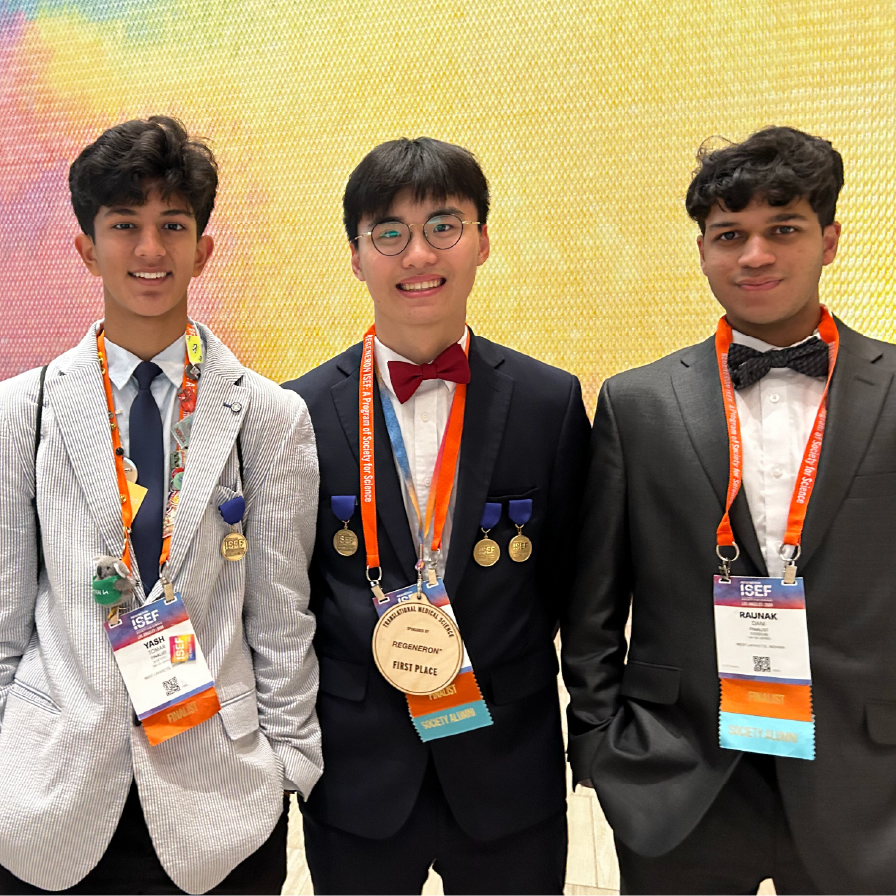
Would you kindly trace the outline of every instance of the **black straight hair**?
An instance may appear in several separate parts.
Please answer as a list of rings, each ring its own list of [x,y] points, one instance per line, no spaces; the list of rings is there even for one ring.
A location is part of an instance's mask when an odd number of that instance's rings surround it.
[[[108,129],[82,151],[71,166],[69,176],[72,205],[82,231],[93,239],[95,235],[95,218],[100,208],[116,205],[142,205],[151,191],[158,190],[165,201],[175,194],[188,203],[197,223],[197,236],[204,231],[214,206],[218,180],[217,166],[213,153],[202,141],[190,137],[181,121],[165,116],[152,116],[147,119],[133,119]]]
[[[489,210],[489,186],[479,164],[472,152],[459,146],[427,137],[420,137],[413,140],[404,138],[380,144],[368,153],[350,175],[343,198],[344,224],[349,242],[357,238],[359,221],[365,216],[377,217],[387,212],[399,192],[409,190],[417,202],[431,199],[439,202],[453,196],[475,203],[480,226],[486,224]]]

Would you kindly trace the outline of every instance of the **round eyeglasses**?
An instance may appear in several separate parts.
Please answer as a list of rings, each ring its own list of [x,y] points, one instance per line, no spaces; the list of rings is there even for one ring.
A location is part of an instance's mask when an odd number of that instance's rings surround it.
[[[377,251],[386,256],[394,256],[403,252],[410,242],[412,227],[421,225],[410,225],[396,221],[388,221],[376,225],[372,230],[358,235],[353,241],[358,240],[364,236],[370,236],[373,244]],[[464,221],[452,214],[433,216],[421,226],[426,240],[433,248],[441,250],[449,249],[458,243],[463,233],[464,224],[479,224],[479,221]]]

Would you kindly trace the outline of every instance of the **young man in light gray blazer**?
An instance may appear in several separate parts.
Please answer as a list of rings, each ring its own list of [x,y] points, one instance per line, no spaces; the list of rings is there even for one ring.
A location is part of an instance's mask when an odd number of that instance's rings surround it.
[[[212,154],[171,118],[154,117],[118,125],[85,149],[70,171],[73,204],[82,230],[75,245],[91,273],[103,279],[104,320],[92,326],[81,343],[49,364],[0,385],[0,677],[0,892],[279,892],[286,873],[286,790],[307,796],[323,768],[314,706],[318,682],[306,567],[315,534],[318,472],[313,430],[303,399],[246,369],[208,329],[187,319],[187,288],[212,252],[212,239],[203,233],[214,203],[218,175]],[[179,594],[210,672],[220,709],[190,728],[186,702],[167,719],[184,730],[161,742],[138,717],[103,624],[147,603],[159,608]],[[118,611],[101,605],[107,578],[125,598]]]

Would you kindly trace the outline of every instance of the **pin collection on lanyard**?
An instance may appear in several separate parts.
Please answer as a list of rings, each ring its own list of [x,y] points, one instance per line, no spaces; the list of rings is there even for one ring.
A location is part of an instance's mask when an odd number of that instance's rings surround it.
[[[827,417],[829,391],[840,345],[836,324],[823,306],[818,334],[828,346],[829,362],[826,384],[796,478],[780,555],[785,562],[783,578],[733,576],[730,569],[740,554],[731,525],[730,510],[742,484],[744,455],[736,398],[728,366],[728,352],[733,340],[733,330],[723,317],[716,331],[715,346],[725,411],[729,450],[729,478],[724,514],[718,526],[716,553],[721,563],[713,588],[717,661],[721,687],[719,733],[722,748],[811,760],[815,755],[815,732],[804,580],[797,577],[803,529],[818,470]]]
[[[95,602],[110,608],[110,619],[116,619],[121,605],[133,597],[134,587],[131,551],[131,528],[147,490],[137,483],[139,472],[133,462],[124,454],[117,422],[105,344],[105,332],[97,333],[97,351],[106,399],[123,525],[123,552],[120,560],[110,557],[97,558],[97,570],[92,584]],[[185,360],[181,389],[178,395],[179,405],[178,423],[171,429],[177,446],[171,455],[169,466],[169,485],[163,520],[162,547],[159,563],[161,581],[166,602],[174,601],[174,589],[166,574],[174,523],[183,482],[193,413],[195,409],[203,358],[201,339],[192,323],[188,323],[185,336]]]

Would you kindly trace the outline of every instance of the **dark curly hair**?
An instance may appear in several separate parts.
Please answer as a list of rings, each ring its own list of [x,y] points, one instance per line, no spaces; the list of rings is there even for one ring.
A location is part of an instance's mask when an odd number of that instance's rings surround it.
[[[357,237],[359,220],[366,215],[377,216],[386,213],[399,192],[408,188],[417,201],[432,199],[438,202],[453,196],[474,202],[480,226],[487,223],[490,199],[488,183],[473,153],[459,146],[427,137],[420,137],[412,140],[405,138],[382,143],[368,153],[350,175],[343,198],[344,225],[350,242]]]
[[[218,180],[216,160],[210,149],[200,140],[190,138],[183,124],[176,119],[164,116],[152,116],[147,119],[130,120],[106,130],[96,141],[85,148],[70,167],[69,180],[73,208],[82,231],[93,239],[95,235],[94,222],[99,209],[117,204],[138,205],[144,203],[150,191],[159,190],[164,200],[176,194],[188,203],[196,221],[198,235],[204,231],[214,206]]]
[[[755,198],[765,199],[771,206],[783,206],[800,197],[807,198],[823,229],[834,222],[838,195],[844,182],[842,158],[829,141],[789,127],[768,127],[753,134],[740,144],[730,143],[715,150],[707,144],[719,138],[711,138],[702,145],[697,155],[699,166],[688,189],[685,204],[689,216],[696,221],[704,233],[706,219],[713,207],[718,204],[731,211],[741,211]]]

